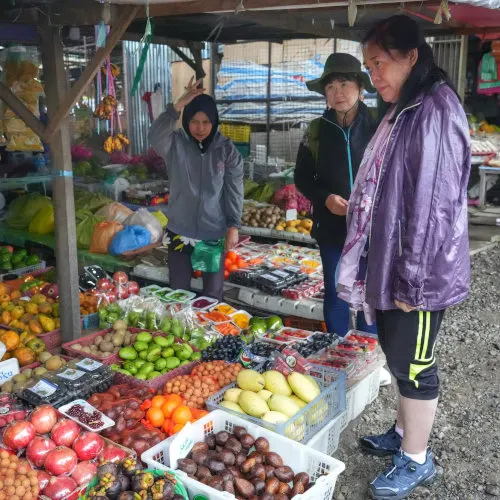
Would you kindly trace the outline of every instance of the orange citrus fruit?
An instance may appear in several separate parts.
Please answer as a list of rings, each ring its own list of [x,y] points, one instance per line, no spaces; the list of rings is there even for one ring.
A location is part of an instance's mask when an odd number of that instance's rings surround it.
[[[173,393],[165,396],[165,401],[174,401],[180,405],[184,402],[182,397],[178,394]]]
[[[161,428],[164,433],[168,435],[170,433],[172,422],[170,419],[166,418],[163,423]]]
[[[236,252],[232,251],[228,251],[226,255],[226,259],[231,260],[229,261],[234,262],[237,260],[238,256],[238,255]]]
[[[152,407],[147,411],[146,416],[146,417],[150,424],[154,426],[155,427],[161,427],[164,422],[164,416],[162,411],[160,408],[156,408]]]
[[[154,408],[161,408],[165,401],[165,396],[159,395],[157,395],[153,397],[151,401],[151,407]]]
[[[181,405],[174,410],[172,414],[172,419],[175,424],[180,424],[184,425],[185,424],[192,419],[192,415],[191,411],[188,406],[182,405]]]
[[[166,418],[170,418],[171,417],[174,410],[179,406],[180,406],[180,403],[175,400],[166,400],[164,404],[162,405],[161,409],[163,413]]]
[[[173,434],[177,433],[178,432],[183,429],[183,428],[185,424],[175,424],[172,429],[171,432]]]

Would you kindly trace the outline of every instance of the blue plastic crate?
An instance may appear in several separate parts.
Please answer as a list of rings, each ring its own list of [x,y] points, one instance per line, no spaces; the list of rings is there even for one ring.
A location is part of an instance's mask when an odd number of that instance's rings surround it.
[[[211,411],[218,409],[231,413],[247,420],[252,423],[271,430],[301,443],[306,443],[319,431],[346,408],[346,383],[345,374],[341,371],[327,367],[315,365],[311,376],[315,378],[321,389],[321,394],[287,421],[283,423],[273,424],[251,416],[232,411],[220,405],[224,398],[224,393],[229,389],[237,386],[236,382],[227,386],[206,400],[207,409]],[[265,369],[261,366],[255,369],[262,373]]]
[[[94,313],[85,316],[82,318],[83,322],[82,326],[84,330],[99,328],[99,317],[98,313]]]

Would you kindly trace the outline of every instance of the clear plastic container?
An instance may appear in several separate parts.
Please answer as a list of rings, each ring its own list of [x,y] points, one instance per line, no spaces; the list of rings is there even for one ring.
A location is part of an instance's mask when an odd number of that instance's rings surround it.
[[[192,300],[190,304],[193,309],[198,310],[204,311],[211,307],[212,307],[218,303],[216,299],[209,297],[204,296],[200,296]]]
[[[12,394],[4,393],[0,393],[0,430],[14,420],[18,421],[25,420],[29,412],[28,408]]]
[[[93,359],[87,358],[79,359],[71,360],[67,365],[68,368],[82,371],[88,374],[92,380],[92,392],[105,392],[112,384],[114,374],[109,366]]]
[[[68,392],[66,388],[44,377],[42,378],[32,380],[21,389],[17,395],[25,401],[34,406],[38,406],[44,404],[48,404],[57,408],[69,402],[74,398],[71,392]]]

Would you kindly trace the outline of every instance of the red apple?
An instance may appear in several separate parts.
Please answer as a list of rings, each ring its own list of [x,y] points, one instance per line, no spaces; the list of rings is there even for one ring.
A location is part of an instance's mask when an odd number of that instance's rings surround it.
[[[53,426],[50,437],[55,442],[57,446],[64,446],[71,447],[76,438],[80,435],[81,430],[77,423],[72,420],[63,418]]]
[[[90,483],[90,482],[97,472],[97,466],[95,463],[88,461],[81,461],[76,467],[70,477],[80,486]]]
[[[26,458],[30,461],[31,465],[37,468],[41,468],[43,465],[46,457],[48,453],[52,450],[56,448],[56,444],[49,438],[42,436],[35,436],[33,440],[28,444],[26,451]]]
[[[81,460],[92,460],[100,454],[104,447],[104,442],[102,438],[97,433],[93,432],[83,432],[75,441],[73,444],[73,449],[76,453],[80,461]]]
[[[109,290],[112,285],[112,281],[107,278],[102,278],[98,280],[97,284],[97,288],[101,290],[105,291]]]
[[[70,495],[77,487],[77,485],[74,480],[69,477],[63,477],[52,477],[45,488],[43,494],[48,497],[52,500],[62,500],[67,499]]]
[[[48,473],[55,476],[64,475],[68,475],[72,473],[78,462],[77,454],[70,448],[63,446],[59,446],[49,452],[46,457],[44,463],[44,467]]]
[[[114,273],[113,278],[114,281],[119,284],[124,284],[128,282],[128,277],[126,273],[122,271],[118,271]]]
[[[34,410],[30,417],[30,420],[38,434],[45,434],[49,433],[57,422],[58,417],[57,412],[52,406],[48,405],[42,405]]]
[[[12,423],[4,430],[3,441],[6,447],[13,450],[19,450],[28,446],[35,436],[36,432],[32,423],[24,421],[16,421]]]
[[[139,286],[137,282],[135,281],[130,281],[126,284],[129,294],[133,295],[139,293]]]

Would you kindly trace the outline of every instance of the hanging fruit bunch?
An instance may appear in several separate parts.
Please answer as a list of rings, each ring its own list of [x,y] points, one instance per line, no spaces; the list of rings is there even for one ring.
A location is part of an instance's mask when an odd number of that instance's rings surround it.
[[[94,115],[96,118],[109,120],[115,111],[117,107],[117,101],[115,97],[111,95],[106,95],[102,100],[95,110]]]
[[[116,79],[121,73],[120,69],[116,64],[112,63],[110,64],[111,68],[111,73],[113,78]],[[107,73],[107,67],[103,65],[102,70],[103,74],[106,75]]]
[[[130,143],[129,139],[122,133],[119,133],[113,136],[111,135],[107,137],[104,143],[104,148],[105,152],[109,154],[114,151],[121,151],[125,149]]]

